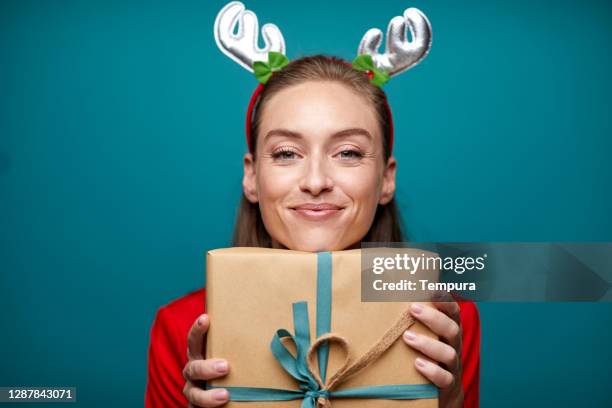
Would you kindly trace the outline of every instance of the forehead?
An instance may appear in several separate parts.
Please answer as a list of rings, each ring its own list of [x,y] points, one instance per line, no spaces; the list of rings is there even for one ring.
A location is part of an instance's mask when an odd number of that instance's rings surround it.
[[[261,114],[260,130],[262,135],[271,129],[284,128],[304,134],[330,134],[342,129],[360,127],[366,129],[375,137],[381,137],[375,110],[366,98],[347,86],[337,82],[325,81],[309,81],[283,89],[272,96],[267,101]]]

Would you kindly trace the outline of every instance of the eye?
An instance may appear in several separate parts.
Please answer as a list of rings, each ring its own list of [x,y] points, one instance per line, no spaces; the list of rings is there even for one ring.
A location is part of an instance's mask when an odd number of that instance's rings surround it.
[[[295,159],[297,154],[293,151],[287,148],[282,148],[272,153],[272,158],[275,160],[285,161]]]
[[[345,149],[338,153],[341,159],[355,159],[362,158],[363,154],[359,151],[355,149]]]

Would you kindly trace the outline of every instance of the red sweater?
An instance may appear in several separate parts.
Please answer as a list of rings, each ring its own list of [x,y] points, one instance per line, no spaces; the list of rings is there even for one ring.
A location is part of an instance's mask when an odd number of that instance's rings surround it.
[[[150,344],[148,356],[148,378],[145,396],[145,408],[156,408],[187,407],[188,403],[183,394],[183,389],[185,382],[182,371],[187,361],[187,339],[188,333],[196,318],[205,311],[205,289],[200,289],[175,300],[170,303],[159,308],[152,326],[150,336]],[[468,301],[459,301],[462,327],[462,358],[464,398],[464,407],[474,408],[478,407],[479,401],[480,332],[480,323],[478,310],[474,302]]]

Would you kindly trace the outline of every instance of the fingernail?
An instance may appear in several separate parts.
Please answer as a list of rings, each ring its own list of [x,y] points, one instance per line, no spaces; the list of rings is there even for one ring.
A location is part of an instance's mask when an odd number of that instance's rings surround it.
[[[416,314],[418,314],[422,312],[423,310],[423,306],[419,304],[413,303],[411,306],[411,310]]]
[[[207,318],[207,315],[203,315],[198,318],[198,326],[202,326],[205,322]]]
[[[416,358],[415,363],[416,361],[416,365],[422,368],[424,368],[426,365],[426,361],[420,358]]]
[[[217,372],[222,373],[226,372],[228,368],[228,365],[226,361],[217,361],[216,363],[215,361],[214,367]]]
[[[228,391],[225,389],[217,389],[213,391],[213,398],[220,401],[226,400],[228,397]]]
[[[416,340],[415,339],[416,337],[414,333],[408,330],[404,332],[404,338],[410,341]]]

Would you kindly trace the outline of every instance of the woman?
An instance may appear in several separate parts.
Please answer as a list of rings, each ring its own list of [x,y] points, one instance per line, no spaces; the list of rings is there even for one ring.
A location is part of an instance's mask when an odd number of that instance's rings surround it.
[[[336,57],[314,56],[295,60],[272,76],[263,89],[253,113],[251,150],[244,157],[243,191],[233,241],[233,246],[257,246],[307,251],[340,250],[359,247],[361,241],[382,242],[399,242],[403,240],[395,198],[396,159],[390,154],[390,121],[384,91],[370,83],[369,78]],[[206,332],[212,321],[203,311],[205,290],[201,289],[160,308],[152,328],[149,355],[149,375],[146,396],[146,407],[222,406],[230,398],[226,390],[203,390],[202,381],[226,375],[231,369],[231,362],[218,358],[203,359],[203,347]],[[478,406],[480,329],[478,313],[474,303],[467,301],[433,303],[433,307],[415,305],[410,312],[441,338],[435,340],[407,331],[403,337],[406,345],[422,352],[427,358],[415,361],[416,369],[440,388],[440,407]]]

